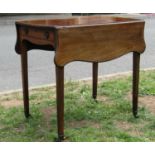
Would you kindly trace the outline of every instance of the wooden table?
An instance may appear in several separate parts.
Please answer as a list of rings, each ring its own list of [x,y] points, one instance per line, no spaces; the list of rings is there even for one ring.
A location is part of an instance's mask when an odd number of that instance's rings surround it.
[[[58,136],[58,140],[64,140],[64,66],[69,63],[75,61],[83,61],[92,63],[92,76],[93,86],[92,97],[96,100],[97,91],[98,63],[108,61],[117,58],[130,52],[133,52],[133,88],[132,103],[133,107],[132,109],[134,117],[137,117],[138,101],[139,70],[140,55],[145,49],[144,32],[144,28],[145,22],[142,20],[126,18],[115,17],[107,16],[86,16],[84,17],[77,17],[66,19],[33,20],[23,21],[17,21],[16,24],[17,36],[17,40],[15,49],[17,53],[21,55],[22,77],[23,90],[24,106],[25,115],[27,118],[30,116],[29,109],[29,102],[28,79],[28,74],[27,51],[34,49],[40,49],[44,50],[55,51],[54,61],[56,68],[56,84],[57,114]]]

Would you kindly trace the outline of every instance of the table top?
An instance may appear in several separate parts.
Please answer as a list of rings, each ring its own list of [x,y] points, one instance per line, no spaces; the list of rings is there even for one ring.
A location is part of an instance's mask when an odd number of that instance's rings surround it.
[[[139,19],[126,18],[122,17],[107,16],[103,15],[98,15],[100,16],[82,16],[69,18],[61,19],[47,19],[31,20],[17,21],[16,24],[31,26],[40,27],[53,27],[57,28],[70,27],[76,27],[91,26],[102,25],[106,25],[126,23],[133,23],[143,21]]]
[[[127,18],[108,16],[81,16],[79,17],[70,18],[62,19],[52,19],[34,20],[20,21],[16,22],[17,34],[16,52],[20,54],[22,50],[40,49],[47,50],[52,50],[56,51],[54,61],[57,66],[63,66],[70,62],[75,61],[99,62],[103,62],[111,60],[133,51],[140,53],[144,52],[145,48],[144,33],[144,29],[145,21],[137,19]],[[22,47],[21,44],[25,44]]]

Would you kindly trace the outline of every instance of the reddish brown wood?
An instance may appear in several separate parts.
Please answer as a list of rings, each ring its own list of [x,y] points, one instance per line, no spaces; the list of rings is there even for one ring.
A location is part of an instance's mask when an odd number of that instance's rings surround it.
[[[100,25],[81,27],[73,27],[65,29],[65,28],[58,29],[58,42],[57,51],[55,57],[55,61],[57,65],[62,66],[63,66],[70,62],[78,60],[80,61],[99,62],[103,62],[111,60],[119,57],[132,51],[138,51],[136,52],[141,53],[143,52],[145,48],[144,37],[143,38],[144,22],[139,21],[141,22],[134,22],[120,23]],[[69,44],[70,46],[67,45]]]
[[[22,24],[24,26],[28,26],[35,27],[33,26],[40,27],[44,27],[48,28],[50,27],[63,28],[65,25],[65,29],[67,27],[78,27],[82,26],[99,25],[110,24],[115,23],[119,23],[123,22],[126,23],[131,22],[135,22],[139,21],[138,19],[128,18],[119,17],[109,16],[101,15],[98,15],[94,16],[88,16],[72,17],[60,19],[48,19],[30,20],[26,20],[15,22],[18,24],[19,22],[20,26]]]
[[[144,51],[145,47],[144,36],[144,21],[135,19],[125,18],[106,16],[90,16],[86,17],[82,17],[67,19],[40,20],[35,20],[15,22],[18,28],[18,34],[20,34],[20,40],[27,40],[32,43],[38,45],[47,45],[52,46],[56,49],[55,62],[57,66],[63,66],[69,62],[78,60],[80,61],[101,62],[111,60],[118,57],[123,55],[132,51],[136,51],[140,53]]]
[[[139,59],[140,53],[144,52],[145,48],[144,33],[144,28],[145,22],[142,20],[126,18],[115,17],[107,16],[90,16],[86,17],[79,17],[67,19],[34,20],[26,21],[22,21],[16,22],[17,35],[16,52],[21,55],[22,69],[23,90],[25,113],[26,117],[29,117],[28,84],[27,54],[26,51],[33,49],[41,49],[50,51],[55,50],[55,56],[54,60],[56,67],[57,109],[58,131],[58,138],[60,141],[64,139],[64,66],[68,63],[74,61],[85,61],[93,63],[93,90],[92,95],[94,99],[96,99],[97,93],[97,85],[98,67],[98,63],[108,61],[114,59],[130,52],[135,51],[133,61],[133,113],[135,117],[137,115],[138,99],[139,65]]]
[[[92,68],[93,76],[92,84],[93,88],[92,96],[95,100],[97,96],[97,90],[98,76],[98,63],[95,62],[91,64],[94,66],[92,66],[93,70]]]
[[[138,94],[139,88],[138,90],[139,84],[139,74],[140,60],[140,53],[134,52],[133,55],[133,88],[132,99],[133,109],[132,107],[133,111],[133,115],[136,117],[137,117],[138,111]]]
[[[64,140],[64,67],[60,67],[56,66],[56,91],[57,107],[57,118],[58,134],[58,141],[60,141]]]
[[[25,116],[27,119],[30,115],[29,110],[29,97],[28,82],[28,69],[27,56],[28,58],[27,53],[27,51],[21,51],[21,61],[22,75],[22,80],[23,92],[24,106],[24,110]]]

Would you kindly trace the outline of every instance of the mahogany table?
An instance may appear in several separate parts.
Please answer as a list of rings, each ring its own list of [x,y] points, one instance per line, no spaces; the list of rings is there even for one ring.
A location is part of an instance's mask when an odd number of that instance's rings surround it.
[[[57,110],[57,115],[58,137],[60,141],[64,139],[64,66],[69,63],[75,61],[84,61],[92,63],[92,73],[93,83],[92,81],[93,88],[92,95],[95,100],[98,92],[97,91],[98,63],[108,61],[117,58],[130,52],[133,52],[133,82],[132,107],[133,115],[137,118],[138,100],[139,70],[140,54],[144,52],[145,48],[144,33],[144,29],[145,21],[137,19],[125,18],[106,16],[86,16],[84,17],[77,17],[66,19],[53,19],[39,20],[17,21],[16,24],[17,36],[17,40],[15,49],[17,53],[21,55],[22,76],[24,107],[25,116],[28,118],[30,116],[29,109],[29,102],[28,79],[28,74],[27,51],[34,49],[40,49],[44,50],[55,51],[54,61],[56,68],[56,88]]]

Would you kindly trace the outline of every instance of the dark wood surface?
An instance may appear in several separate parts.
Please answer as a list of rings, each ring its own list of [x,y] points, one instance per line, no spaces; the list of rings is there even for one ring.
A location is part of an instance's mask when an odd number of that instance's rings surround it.
[[[95,62],[91,64],[93,65],[92,68],[92,91],[93,89],[92,94],[92,96],[95,100],[97,96],[97,91],[98,77],[98,64],[99,63]]]
[[[132,97],[133,111],[133,115],[136,117],[138,117],[138,96],[139,88],[138,90],[139,86],[139,76],[140,60],[140,54],[136,52],[134,52],[133,55],[133,85],[132,83],[133,89]]]
[[[20,33],[20,38],[18,38],[21,42],[26,41],[31,43],[35,45],[46,45],[50,46],[54,48],[56,52],[55,59],[55,63],[59,66],[63,66],[70,62],[75,61],[80,61],[99,62],[108,61],[121,56],[130,52],[135,51],[142,53],[145,48],[144,36],[143,32],[144,26],[144,21],[132,19],[125,18],[121,18],[106,16],[91,16],[87,17],[82,17],[66,19],[46,20],[39,20],[25,21],[17,22],[17,28],[19,35]],[[20,53],[20,50],[15,50],[19,53]],[[17,42],[17,46],[19,46],[18,41]],[[70,46],[67,45],[70,44]]]
[[[56,66],[56,89],[57,93],[56,91],[57,108],[57,116],[58,132],[58,139],[59,141],[64,140],[64,67],[62,67]]]
[[[106,16],[98,15],[100,16],[84,16],[74,17],[59,19],[47,19],[33,20],[29,20],[17,21],[16,24],[25,25],[35,27],[33,26],[40,27],[48,27],[53,28],[53,27],[57,28],[61,28],[68,27],[66,28],[73,27],[78,27],[100,25],[108,25],[113,23],[115,24],[122,23],[137,22],[141,21],[139,19],[127,18],[120,17]]]
[[[64,140],[64,66],[68,63],[75,61],[81,61],[92,62],[92,76],[93,80],[92,83],[93,87],[92,96],[96,100],[97,94],[98,63],[108,61],[114,59],[130,52],[133,52],[133,114],[137,118],[138,100],[139,68],[140,54],[144,52],[145,48],[144,33],[144,28],[145,22],[142,20],[126,18],[115,17],[107,16],[87,16],[81,17],[65,19],[32,20],[26,21],[20,21],[16,22],[17,40],[15,49],[17,53],[21,55],[22,73],[23,89],[23,93],[25,116],[30,117],[29,108],[28,76],[27,51],[34,49],[39,49],[53,51],[54,49],[55,53],[54,62],[56,66],[56,78],[57,110],[58,132],[58,140]]]

